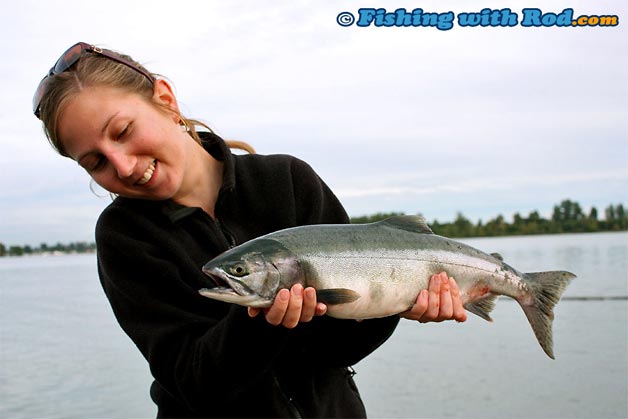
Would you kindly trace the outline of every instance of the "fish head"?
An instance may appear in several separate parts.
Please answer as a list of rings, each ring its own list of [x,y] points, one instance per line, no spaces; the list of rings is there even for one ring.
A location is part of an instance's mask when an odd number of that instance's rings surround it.
[[[268,307],[272,305],[278,291],[283,288],[288,288],[297,283],[303,283],[303,272],[295,255],[278,242],[270,239],[257,239],[243,244],[223,253],[210,261],[202,267],[203,272],[215,281],[216,286],[212,288],[204,288],[198,291],[203,296],[221,301],[252,307]]]

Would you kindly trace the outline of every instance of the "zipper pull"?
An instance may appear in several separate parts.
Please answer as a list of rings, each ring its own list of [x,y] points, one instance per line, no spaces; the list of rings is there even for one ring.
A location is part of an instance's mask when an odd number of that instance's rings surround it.
[[[236,246],[236,242],[234,237],[233,236],[223,225],[219,220],[217,217],[213,219],[215,220],[214,221],[220,230],[223,234],[225,238],[228,243],[230,249],[234,248]]]

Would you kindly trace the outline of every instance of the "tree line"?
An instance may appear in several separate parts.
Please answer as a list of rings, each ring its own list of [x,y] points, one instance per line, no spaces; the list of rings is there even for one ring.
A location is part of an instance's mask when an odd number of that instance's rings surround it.
[[[603,212],[604,217],[600,218],[598,210],[594,207],[586,214],[578,203],[570,200],[564,200],[559,204],[555,205],[550,219],[543,218],[536,209],[525,216],[515,212],[512,222],[507,222],[502,214],[485,222],[480,219],[476,224],[458,212],[455,221],[441,223],[436,219],[429,225],[435,233],[447,237],[470,237],[570,233],[612,231],[623,231],[628,230],[628,215],[625,210],[623,204],[609,205]],[[23,246],[13,246],[7,247],[0,242],[0,256],[17,256],[48,253],[81,253],[94,252],[96,248],[95,243],[79,242],[74,242],[69,244],[58,243],[52,246],[42,243],[39,247]],[[352,217],[351,222],[355,224],[379,221],[392,216],[405,215],[399,212],[379,213],[367,216]]]
[[[550,219],[543,218],[537,210],[530,212],[527,216],[523,216],[519,213],[514,214],[512,222],[508,222],[502,214],[485,222],[480,219],[475,224],[458,211],[455,221],[442,223],[436,220],[429,224],[431,229],[437,234],[447,237],[473,237],[519,235],[572,233],[628,230],[628,216],[622,204],[610,205],[604,209],[604,218],[602,219],[596,207],[592,207],[588,213],[584,212],[579,203],[569,200],[564,200],[559,204],[555,205]],[[390,213],[378,213],[373,215],[351,218],[352,223],[365,223],[378,221],[392,216],[403,215],[403,213],[394,212]]]
[[[96,248],[95,243],[81,242],[71,242],[73,243],[66,244],[58,243],[54,245],[50,245],[43,243],[38,246],[31,246],[27,245],[21,246],[16,245],[6,246],[2,243],[0,243],[0,256],[18,256],[40,254],[69,253],[86,253],[95,252]]]

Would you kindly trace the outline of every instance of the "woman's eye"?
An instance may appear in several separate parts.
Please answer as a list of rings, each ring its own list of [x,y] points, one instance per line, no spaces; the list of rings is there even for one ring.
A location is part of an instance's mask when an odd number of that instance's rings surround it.
[[[118,140],[122,139],[128,132],[128,125],[127,125],[119,132],[118,137],[117,135]]]
[[[90,158],[87,161],[81,162],[81,166],[83,166],[85,170],[89,173],[96,171],[100,169],[104,166],[105,160],[106,159],[102,156],[94,156]]]
[[[98,157],[92,167],[92,171],[100,169],[104,164],[104,158],[102,157]]]
[[[131,121],[127,123],[117,131],[116,139],[118,140],[122,140],[124,138],[129,136],[132,132],[133,126],[133,122]]]

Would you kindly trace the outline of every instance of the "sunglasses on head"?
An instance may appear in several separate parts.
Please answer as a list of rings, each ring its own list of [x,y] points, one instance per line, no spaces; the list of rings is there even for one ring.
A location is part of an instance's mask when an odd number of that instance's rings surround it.
[[[83,42],[79,42],[71,47],[63,53],[39,84],[33,98],[33,112],[38,119],[40,116],[40,110],[41,100],[47,88],[49,77],[68,71],[80,58],[84,52],[90,52],[95,53],[132,68],[146,77],[152,82],[154,82],[154,78],[150,73],[139,67],[135,64],[113,53],[98,47]]]

